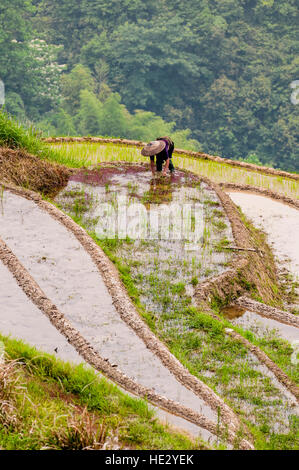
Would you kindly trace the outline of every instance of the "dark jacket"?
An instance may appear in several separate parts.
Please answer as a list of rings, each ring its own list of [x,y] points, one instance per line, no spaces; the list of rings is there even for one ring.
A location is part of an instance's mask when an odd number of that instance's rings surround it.
[[[159,137],[155,140],[161,140],[165,141],[166,145],[166,146],[161,152],[156,155],[157,161],[164,161],[168,159],[169,157],[170,159],[172,158],[172,154],[174,150],[174,142],[167,136],[163,137]],[[153,162],[154,160],[154,156],[151,156],[150,158]]]

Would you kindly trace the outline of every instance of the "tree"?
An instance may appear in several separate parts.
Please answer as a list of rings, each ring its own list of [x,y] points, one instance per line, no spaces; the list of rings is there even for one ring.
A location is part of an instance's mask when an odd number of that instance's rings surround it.
[[[64,67],[58,64],[56,60],[61,47],[48,44],[45,40],[35,38],[30,15],[34,13],[35,9],[30,0],[23,1],[19,0],[2,0],[0,10],[0,69],[1,77],[5,84],[9,99],[9,106],[11,110],[15,107],[11,101],[12,97],[18,95],[18,101],[21,108],[23,103],[27,116],[35,120],[42,114],[50,110],[57,105],[59,98],[59,76]]]
[[[101,131],[101,120],[103,111],[103,107],[100,101],[96,97],[94,93],[90,91],[85,89],[80,91],[80,106],[78,114],[75,117],[75,121],[77,124],[77,128],[80,134],[85,135],[99,135]]]
[[[168,135],[172,133],[174,127],[174,123],[167,123],[160,117],[151,112],[137,110],[130,120],[128,134],[129,138],[139,140],[148,141],[153,140],[158,137],[164,135]]]
[[[299,171],[297,134],[298,106],[290,101],[292,90],[289,85],[298,78],[298,10],[296,0],[166,0],[122,0],[33,0],[3,0],[0,9],[0,44],[3,51],[0,60],[0,76],[5,82],[7,91],[19,94],[31,118],[46,116],[50,119],[62,107],[70,117],[77,115],[80,107],[80,91],[87,90],[109,109],[105,116],[113,114],[115,118],[110,123],[102,121],[101,127],[105,133],[149,136],[151,125],[154,130],[159,116],[164,126],[173,123],[172,132],[191,129],[187,140],[198,139],[205,151],[236,159],[254,154],[264,163]],[[67,65],[68,71],[61,82],[63,100],[49,98],[40,81],[43,68],[32,56],[30,41],[36,38],[43,39],[49,48],[52,44],[63,45],[53,63]],[[150,119],[146,114],[135,115],[136,108],[153,114]],[[122,102],[115,100],[116,92],[121,94]]]
[[[127,127],[126,111],[124,106],[121,103],[121,96],[117,93],[112,93],[107,99],[104,103],[103,106],[100,119],[100,127],[102,135],[105,135],[117,137],[123,137],[126,135]]]
[[[14,116],[20,121],[24,122],[26,119],[26,113],[24,103],[20,95],[12,91],[5,94],[5,108],[8,112],[9,113]]]
[[[93,93],[95,87],[95,83],[93,78],[89,69],[78,63],[72,70],[69,74],[64,74],[61,81],[63,86],[61,86],[63,98],[63,103],[67,111],[71,114],[78,112],[80,104],[80,93],[83,89]]]

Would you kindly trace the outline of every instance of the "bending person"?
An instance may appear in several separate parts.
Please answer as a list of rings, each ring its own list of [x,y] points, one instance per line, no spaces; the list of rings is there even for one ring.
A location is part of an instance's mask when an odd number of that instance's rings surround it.
[[[167,136],[163,137],[160,137],[146,145],[142,150],[141,153],[144,156],[150,156],[151,164],[151,169],[154,176],[155,171],[160,172],[162,171],[162,166],[165,161],[165,165],[163,171],[163,175],[166,175],[168,168],[171,174],[174,172],[174,166],[172,162],[172,156],[174,149],[174,144],[172,140]],[[156,166],[155,163],[155,156],[156,158]]]

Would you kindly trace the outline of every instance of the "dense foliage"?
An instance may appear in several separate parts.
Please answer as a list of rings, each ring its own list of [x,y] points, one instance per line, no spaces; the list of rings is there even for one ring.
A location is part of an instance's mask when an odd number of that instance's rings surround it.
[[[199,141],[203,150],[232,158],[246,158],[289,170],[299,171],[297,131],[298,127],[298,107],[290,98],[293,90],[289,86],[297,79],[298,13],[295,0],[149,0],[145,2],[140,0],[2,0],[0,10],[0,75],[7,90],[7,109],[23,119],[25,114],[50,133],[114,135],[147,140],[160,134],[171,133],[176,143],[194,148],[200,148]],[[177,137],[174,133],[179,129],[188,129]],[[42,54],[36,55],[42,45]]]

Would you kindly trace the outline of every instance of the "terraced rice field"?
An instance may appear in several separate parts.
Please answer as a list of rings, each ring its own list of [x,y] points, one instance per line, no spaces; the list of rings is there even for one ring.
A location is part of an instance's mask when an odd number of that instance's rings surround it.
[[[189,170],[198,175],[206,176],[212,181],[219,183],[230,183],[241,184],[268,190],[274,191],[281,195],[288,196],[294,199],[299,199],[298,181],[295,181],[289,178],[273,175],[268,175],[246,169],[230,166],[232,165],[181,155],[174,154],[174,163],[178,168]],[[62,144],[52,144],[53,147],[62,150],[64,155],[60,161],[74,167],[88,166],[103,162],[119,161],[132,162],[148,162],[148,157],[141,156],[140,149],[133,147],[109,144],[102,145],[95,143],[64,143]]]
[[[201,311],[197,302],[197,292],[202,282],[223,274],[234,265],[238,252],[230,220],[216,193],[203,176],[215,182],[234,182],[270,190],[294,199],[298,198],[298,183],[290,179],[246,170],[214,162],[175,155],[176,172],[171,178],[152,177],[146,160],[140,156],[140,150],[128,147],[93,144],[65,144],[57,146],[63,150],[61,159],[69,166],[80,169],[71,176],[67,185],[53,200],[45,201],[4,188],[1,195],[0,222],[1,285],[0,332],[22,338],[39,348],[75,362],[87,361],[90,347],[105,375],[131,393],[149,398],[160,417],[213,445],[219,443],[230,448],[283,448],[287,446],[298,449],[298,397],[269,365],[228,332],[235,331],[267,353],[276,366],[295,383],[298,379],[298,365],[293,345],[298,339],[298,328],[251,312],[231,307],[221,313],[211,304],[211,311]],[[289,240],[287,226],[295,233],[298,229],[298,210],[260,196],[231,193],[231,197],[255,225],[266,231],[278,264],[287,263],[285,267],[296,279],[298,266],[296,236]],[[59,328],[55,329],[55,308],[81,341],[81,347]],[[123,227],[118,216],[123,203],[128,223]],[[140,210],[138,224],[132,210]],[[41,313],[50,312],[48,318]]]

